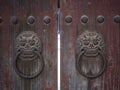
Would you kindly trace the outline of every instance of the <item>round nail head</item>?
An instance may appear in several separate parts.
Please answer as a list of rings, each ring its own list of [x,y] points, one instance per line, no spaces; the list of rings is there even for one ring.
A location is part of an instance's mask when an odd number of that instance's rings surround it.
[[[27,23],[30,24],[34,24],[35,22],[35,17],[31,16],[29,16],[27,20]]]
[[[119,23],[120,23],[120,16],[118,15],[117,14],[114,18],[114,22]]]
[[[71,23],[72,21],[72,16],[69,15],[65,17],[65,22],[67,23]]]
[[[45,24],[50,24],[51,22],[51,20],[49,16],[45,16],[43,21],[44,21]]]
[[[11,22],[14,24],[17,24],[18,22],[17,17],[16,16],[12,16],[11,18]]]
[[[81,22],[85,24],[88,23],[88,16],[84,15],[81,17]]]
[[[104,21],[104,17],[100,15],[100,16],[97,17],[97,22],[99,23],[103,23]]]
[[[2,17],[0,17],[0,23],[4,22],[3,21]]]

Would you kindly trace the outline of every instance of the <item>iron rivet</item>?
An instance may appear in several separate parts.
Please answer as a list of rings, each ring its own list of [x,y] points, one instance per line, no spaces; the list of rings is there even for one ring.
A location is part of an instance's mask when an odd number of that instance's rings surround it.
[[[119,23],[120,23],[120,15],[116,15],[114,18],[114,22]]]
[[[30,15],[27,19],[27,23],[30,24],[34,24],[35,22],[35,17],[31,16]]]
[[[2,17],[0,17],[0,23],[4,22],[3,21]]]
[[[17,24],[18,22],[17,17],[16,16],[12,16],[11,18],[11,22],[14,24]]]
[[[65,22],[67,23],[71,23],[72,21],[72,17],[73,16],[69,15],[65,17]]]
[[[81,22],[85,24],[88,23],[88,16],[84,15],[81,17]]]
[[[50,24],[51,22],[51,18],[49,16],[45,16],[43,21],[44,21],[45,24]]]
[[[104,22],[104,17],[101,15],[100,14],[97,18],[97,22],[102,23]]]

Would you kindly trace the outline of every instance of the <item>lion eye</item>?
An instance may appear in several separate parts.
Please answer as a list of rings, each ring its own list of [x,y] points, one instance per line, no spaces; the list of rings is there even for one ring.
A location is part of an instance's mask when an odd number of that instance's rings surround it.
[[[35,41],[34,40],[30,40],[29,42],[32,47],[35,43]]]
[[[95,39],[96,40],[93,40],[94,45],[97,45],[98,43],[99,42]]]
[[[25,46],[26,42],[25,40],[21,40],[20,44],[21,46]]]
[[[89,44],[89,40],[85,39],[84,42],[85,45],[88,45]]]

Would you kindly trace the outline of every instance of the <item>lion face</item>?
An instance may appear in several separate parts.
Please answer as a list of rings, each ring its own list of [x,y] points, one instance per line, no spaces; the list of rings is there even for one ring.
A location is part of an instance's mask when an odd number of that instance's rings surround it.
[[[39,74],[40,74],[44,66],[44,63],[41,52],[41,41],[37,34],[31,31],[24,31],[18,35],[16,39],[16,53],[15,62],[14,64],[16,72],[22,77],[27,78],[31,78],[35,77]]]
[[[105,54],[105,45],[102,35],[96,32],[87,31],[85,32],[80,35],[79,36],[76,43],[76,62],[77,68],[79,72],[80,73],[85,76],[88,77],[92,77],[90,78],[96,77],[102,74],[106,66],[106,62],[104,52]]]
[[[25,31],[21,33],[21,35],[20,33],[16,39],[16,43],[17,41],[16,45],[16,49],[19,50],[28,51],[26,50],[30,51],[36,49],[36,50],[40,50],[41,45],[39,37],[36,35],[37,34],[31,31]]]
[[[78,37],[77,42],[77,46],[80,46],[77,48],[81,49],[79,50],[83,52],[84,50],[85,54],[83,55],[90,56],[94,56],[98,55],[98,52],[101,51],[103,52],[104,48],[104,43],[103,39],[101,35],[95,32],[91,32],[87,31],[85,32]]]

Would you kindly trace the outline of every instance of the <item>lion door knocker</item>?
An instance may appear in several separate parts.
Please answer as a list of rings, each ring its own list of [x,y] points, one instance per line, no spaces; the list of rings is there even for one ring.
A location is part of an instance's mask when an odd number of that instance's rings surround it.
[[[106,65],[105,54],[105,45],[102,35],[96,32],[93,32],[87,31],[83,33],[79,36],[78,36],[76,44],[76,66],[80,74],[81,74],[87,77],[92,78],[97,77],[102,74],[105,69]]]
[[[24,31],[18,35],[16,39],[16,44],[14,45],[16,45],[15,49],[16,47],[15,51],[16,49],[14,64],[15,70],[19,76],[23,77],[24,78],[33,78],[37,76],[41,73],[44,66],[44,63],[43,58],[41,54],[41,42],[39,38],[36,33],[35,33],[32,31]]]

